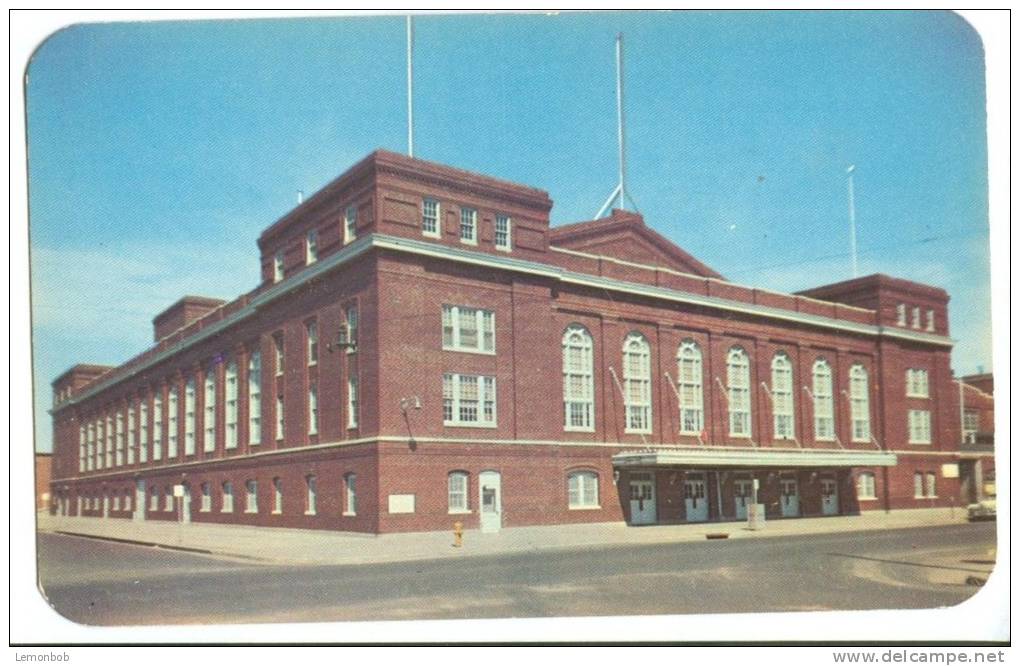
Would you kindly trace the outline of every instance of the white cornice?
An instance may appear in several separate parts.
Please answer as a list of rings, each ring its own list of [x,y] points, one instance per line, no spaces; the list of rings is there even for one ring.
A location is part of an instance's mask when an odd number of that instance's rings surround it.
[[[252,298],[247,305],[122,373],[111,371],[115,376],[102,380],[53,409],[54,413],[81,402],[132,377],[244,320],[275,301],[327,273],[346,264],[371,249],[376,248],[454,261],[459,263],[540,276],[565,283],[761,317],[874,337],[889,337],[951,348],[953,341],[947,337],[841,320],[693,293],[573,272],[552,265],[445,246],[435,243],[380,234],[368,234]]]

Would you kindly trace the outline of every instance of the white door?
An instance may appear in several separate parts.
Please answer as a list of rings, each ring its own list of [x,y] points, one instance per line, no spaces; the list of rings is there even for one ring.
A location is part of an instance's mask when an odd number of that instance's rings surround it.
[[[831,477],[823,477],[821,481],[822,511],[823,515],[837,515],[839,511],[838,489],[836,480]]]
[[[780,480],[781,500],[781,515],[784,517],[794,517],[799,515],[799,497],[797,480],[792,478],[784,478]]]
[[[182,505],[181,518],[183,523],[191,523],[191,489],[189,485],[185,484],[184,487],[184,495],[180,500]]]
[[[685,498],[686,518],[688,522],[703,522],[708,520],[708,504],[705,479],[703,474],[688,474],[685,479],[684,483],[685,487]]]
[[[104,518],[109,517],[109,508],[110,500],[108,494],[104,494],[103,498],[102,511],[102,515]]]
[[[140,521],[145,520],[145,511],[146,489],[145,481],[141,479],[136,481],[136,493],[135,498],[133,519]]]
[[[652,524],[656,522],[655,488],[651,474],[632,474],[630,480],[630,522],[635,525]]]
[[[753,483],[751,479],[745,478],[734,480],[734,500],[737,520],[747,520],[747,506],[753,502]]]
[[[501,496],[501,478],[499,472],[491,471],[486,471],[479,474],[480,512],[480,525],[482,533],[494,533],[499,531],[501,527],[501,515],[502,511]]]

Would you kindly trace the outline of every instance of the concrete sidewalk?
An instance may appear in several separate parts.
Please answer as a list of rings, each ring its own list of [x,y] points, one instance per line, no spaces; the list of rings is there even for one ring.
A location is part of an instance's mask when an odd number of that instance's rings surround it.
[[[727,534],[729,539],[762,538],[855,531],[895,529],[966,523],[966,510],[956,508],[902,510],[889,513],[868,512],[858,516],[789,519],[768,521],[762,530],[749,531],[744,522],[713,523],[632,527],[621,523],[607,523],[505,528],[497,534],[483,534],[476,530],[466,531],[462,548],[453,548],[452,532],[433,532],[369,535],[355,533],[194,523],[184,525],[162,521],[133,521],[128,519],[63,517],[38,514],[37,529],[42,532],[57,532],[126,542],[155,547],[174,548],[268,564],[343,565],[454,558],[565,549],[704,541],[709,534]]]

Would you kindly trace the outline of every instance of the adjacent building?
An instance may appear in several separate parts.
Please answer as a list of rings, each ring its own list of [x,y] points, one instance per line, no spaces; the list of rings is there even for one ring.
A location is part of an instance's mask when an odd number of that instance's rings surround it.
[[[943,289],[878,274],[787,295],[731,282],[653,230],[638,214],[615,209],[608,218],[549,228],[550,198],[545,191],[378,150],[263,231],[258,240],[262,268],[259,286],[231,302],[188,295],[154,318],[154,346],[119,367],[76,365],[54,381],[54,510],[62,514],[142,520],[195,521],[378,532],[449,529],[454,522],[493,531],[508,526],[606,521],[642,524],[743,519],[756,494],[770,518],[855,514],[862,511],[948,506],[961,503],[960,461],[990,459],[991,452],[961,452],[961,392],[951,373],[947,294]]]

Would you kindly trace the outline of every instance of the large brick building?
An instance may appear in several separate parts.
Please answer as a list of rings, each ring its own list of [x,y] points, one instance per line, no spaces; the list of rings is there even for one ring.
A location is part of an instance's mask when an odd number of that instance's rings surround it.
[[[951,505],[960,502],[960,392],[951,373],[946,291],[878,274],[789,295],[733,284],[651,229],[638,214],[616,210],[608,218],[549,228],[550,197],[543,191],[379,150],[365,159],[261,233],[261,285],[232,302],[187,296],[154,318],[156,345],[117,368],[76,365],[54,381],[54,511],[74,515],[146,520],[184,520],[379,532],[447,529],[457,519],[470,528],[623,520],[633,524],[731,520],[744,517],[755,486],[770,518]]]

